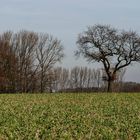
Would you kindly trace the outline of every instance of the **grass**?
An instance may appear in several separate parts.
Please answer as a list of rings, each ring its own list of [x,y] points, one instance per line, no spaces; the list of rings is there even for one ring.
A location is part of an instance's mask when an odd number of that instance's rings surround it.
[[[37,94],[36,95],[32,94],[15,94],[0,95],[0,139],[4,139],[13,140],[17,139],[22,140],[59,140],[88,140],[92,139],[96,140],[127,140],[140,139],[140,94],[137,93],[133,94],[99,94],[82,94]]]

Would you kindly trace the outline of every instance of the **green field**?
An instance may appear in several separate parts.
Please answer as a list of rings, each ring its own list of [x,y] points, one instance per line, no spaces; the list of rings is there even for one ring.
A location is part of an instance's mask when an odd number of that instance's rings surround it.
[[[13,140],[17,139],[22,140],[33,140],[31,139],[40,140],[91,140],[89,139],[98,140],[127,140],[140,139],[140,94],[122,94],[111,94],[100,93],[96,94],[35,94],[21,94],[11,95],[13,94],[0,95],[0,139],[8,139]]]

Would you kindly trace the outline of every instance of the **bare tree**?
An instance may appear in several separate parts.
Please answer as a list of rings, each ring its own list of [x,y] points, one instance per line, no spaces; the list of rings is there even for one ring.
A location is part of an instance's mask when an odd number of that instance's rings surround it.
[[[124,31],[120,32],[118,30],[106,25],[94,25],[96,26],[88,27],[88,29],[84,33],[80,34],[77,41],[78,47],[78,51],[76,52],[76,56],[83,55],[87,60],[91,62],[93,61],[100,62],[103,64],[106,74],[108,85],[107,91],[111,91],[112,84],[115,79],[116,74],[123,68],[131,64],[133,63],[131,62],[136,62],[140,61],[140,38],[138,34],[132,31],[128,32]]]
[[[53,69],[55,82],[54,83],[54,89],[55,91],[59,91],[62,87],[61,86],[61,80],[60,80],[62,76],[62,67],[57,67]]]
[[[101,85],[101,71],[102,70],[98,69],[96,70],[94,76],[95,74],[95,79],[94,77],[96,85],[98,88],[98,90]]]
[[[76,89],[79,88],[79,78],[80,68],[78,67],[73,67],[75,68],[71,69],[70,76],[70,86],[72,89]]]
[[[34,53],[35,55],[35,49],[37,44],[38,38],[37,34],[33,32],[22,30],[24,31],[17,32],[19,33],[14,34],[13,41],[12,46],[13,44],[13,48],[15,48],[15,53],[18,59],[18,73],[17,71],[18,77],[18,88],[19,92],[28,92],[28,90],[30,90],[31,81],[33,78],[32,76],[34,72],[34,64],[35,58]]]
[[[55,67],[57,68],[53,68],[54,78],[54,85],[52,86],[54,86],[53,90],[58,92],[59,91],[64,91],[64,93],[66,89],[70,88],[70,82],[69,77],[70,79],[70,74],[69,69],[64,68],[60,67]]]
[[[118,74],[117,79],[115,81],[117,84],[117,86],[116,86],[112,89],[116,89],[114,88],[117,87],[118,87],[117,92],[118,92],[122,91],[124,78],[126,72],[126,68],[122,69],[121,70]]]
[[[12,47],[10,43],[12,35],[12,32],[6,32],[1,35],[0,36],[0,83],[1,87],[4,87],[0,89],[3,91],[6,92],[15,92],[16,73],[17,65],[17,59]]]
[[[56,63],[61,61],[64,55],[63,52],[63,48],[60,41],[47,34],[42,34],[38,35],[39,37],[38,44],[36,49],[36,53],[39,67],[40,71],[40,92],[42,93],[44,90],[46,82],[45,80],[46,72],[50,70]]]

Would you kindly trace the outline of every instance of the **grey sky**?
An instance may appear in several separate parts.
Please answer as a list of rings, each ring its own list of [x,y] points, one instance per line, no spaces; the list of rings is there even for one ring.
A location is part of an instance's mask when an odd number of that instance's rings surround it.
[[[8,30],[17,31],[23,29],[31,30],[41,32],[46,32],[56,37],[61,40],[65,48],[65,52],[66,56],[64,60],[62,65],[65,67],[72,67],[76,65],[83,66],[97,67],[95,66],[97,65],[89,64],[82,59],[76,61],[73,54],[74,50],[76,50],[76,46],[75,44],[78,33],[85,31],[87,26],[97,24],[109,24],[115,27],[121,29],[130,30],[135,30],[140,34],[140,10],[139,6],[140,4],[140,0],[0,0],[0,30],[2,32]],[[128,68],[125,79],[131,81],[140,81],[140,65],[136,64]]]

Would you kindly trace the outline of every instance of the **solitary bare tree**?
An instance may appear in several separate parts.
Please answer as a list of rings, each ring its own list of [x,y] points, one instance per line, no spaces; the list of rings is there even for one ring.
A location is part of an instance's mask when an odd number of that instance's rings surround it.
[[[76,56],[78,56],[83,55],[87,60],[91,62],[93,61],[100,62],[103,64],[106,74],[106,79],[108,83],[108,87],[107,91],[111,91],[111,86],[114,80],[117,73],[118,72],[123,68],[131,64],[133,63],[131,62],[136,62],[140,61],[140,38],[138,34],[132,31],[126,32],[128,31],[121,31],[121,32],[107,25],[93,25],[95,26],[88,27],[87,31],[86,31],[79,35],[77,42],[78,46],[78,51],[77,49]]]

